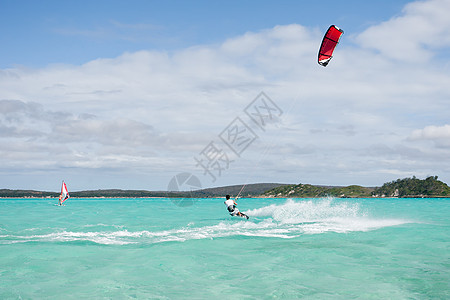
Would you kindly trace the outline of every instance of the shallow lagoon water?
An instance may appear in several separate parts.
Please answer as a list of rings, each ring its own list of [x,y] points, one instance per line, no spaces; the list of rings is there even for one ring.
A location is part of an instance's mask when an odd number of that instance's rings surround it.
[[[170,199],[80,199],[70,198],[63,207],[55,206],[56,199],[0,199],[0,299],[77,299],[81,298],[134,299],[206,299],[214,297],[221,299],[297,299],[450,299],[450,199],[240,199],[238,208],[250,216],[250,220],[229,217],[222,199],[198,199],[174,202]]]

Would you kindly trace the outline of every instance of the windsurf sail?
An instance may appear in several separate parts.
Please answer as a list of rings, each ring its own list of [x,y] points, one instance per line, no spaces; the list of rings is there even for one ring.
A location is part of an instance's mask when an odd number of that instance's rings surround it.
[[[62,182],[61,193],[59,199],[59,203],[61,206],[63,202],[67,200],[70,196],[66,185],[64,181]]]
[[[323,39],[319,50],[318,57],[318,63],[323,66],[324,66],[325,68],[332,58],[332,55],[335,48],[339,42],[340,37],[344,33],[343,30],[334,25],[331,25],[328,29]]]

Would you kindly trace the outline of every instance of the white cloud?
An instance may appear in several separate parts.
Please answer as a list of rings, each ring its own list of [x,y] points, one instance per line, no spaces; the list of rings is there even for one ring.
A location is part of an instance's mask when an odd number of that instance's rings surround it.
[[[431,140],[438,139],[450,139],[450,125],[446,124],[447,125],[439,126],[428,126],[421,130],[416,130],[412,133],[411,138],[414,139],[427,139]]]
[[[411,63],[423,63],[427,61],[436,54],[436,49],[450,46],[450,19],[447,14],[450,10],[450,0],[431,0],[429,1],[418,1],[407,4],[400,15],[380,24],[374,26],[362,33],[356,36],[356,40],[361,46],[377,50],[385,57]]]
[[[324,68],[317,65],[317,52],[323,33],[300,25],[278,26],[258,32],[250,32],[215,45],[201,45],[169,53],[161,51],[142,51],[124,54],[115,58],[93,60],[80,66],[66,65],[53,65],[40,69],[14,68],[0,71],[0,172],[5,176],[38,170],[57,177],[62,173],[82,174],[95,172],[99,176],[114,176],[113,183],[122,182],[122,188],[163,188],[170,176],[182,171],[202,173],[195,165],[194,157],[212,141],[219,140],[218,135],[237,116],[245,117],[243,110],[261,91],[265,91],[284,112],[280,122],[263,131],[257,131],[259,139],[223,173],[217,185],[250,181],[309,182],[319,184],[357,184],[374,185],[395,179],[396,174],[437,175],[450,182],[444,175],[448,168],[438,163],[449,151],[444,147],[449,128],[440,126],[449,120],[448,103],[450,93],[448,69],[438,67],[449,63],[449,58],[436,55],[449,48],[447,22],[441,11],[449,1],[427,1],[408,4],[400,16],[370,28],[356,37],[360,45],[351,45],[344,35],[329,66]],[[137,173],[151,179],[153,186],[134,186]],[[429,60],[430,64],[405,64],[403,59],[416,59],[418,54]],[[440,147],[438,151],[422,144],[423,140],[432,140]],[[412,50],[405,56],[396,56],[408,42]],[[400,37],[401,47],[392,52],[394,37]],[[96,188],[95,182],[86,182],[84,188]],[[203,185],[214,185],[206,178]],[[373,47],[379,51],[376,56],[372,52]],[[271,150],[265,157],[265,149]],[[410,35],[411,27],[416,34]]]
[[[409,137],[409,140],[416,141],[424,140],[425,141],[430,141],[434,142],[437,146],[450,149],[450,125],[447,124],[442,126],[426,126],[425,128],[413,131]]]

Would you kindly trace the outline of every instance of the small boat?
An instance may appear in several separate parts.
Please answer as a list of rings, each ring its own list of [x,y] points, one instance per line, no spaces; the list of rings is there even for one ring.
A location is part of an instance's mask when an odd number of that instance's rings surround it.
[[[61,206],[70,196],[66,185],[64,181],[62,182],[61,193],[59,197],[59,205]]]

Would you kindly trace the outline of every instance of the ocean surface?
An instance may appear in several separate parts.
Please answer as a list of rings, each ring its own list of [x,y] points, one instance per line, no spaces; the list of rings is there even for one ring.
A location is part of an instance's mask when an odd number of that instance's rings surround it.
[[[63,207],[56,206],[57,199],[0,199],[0,299],[303,299],[450,299],[450,199],[239,199],[238,208],[250,216],[249,220],[229,216],[222,199],[82,199],[70,198]]]

